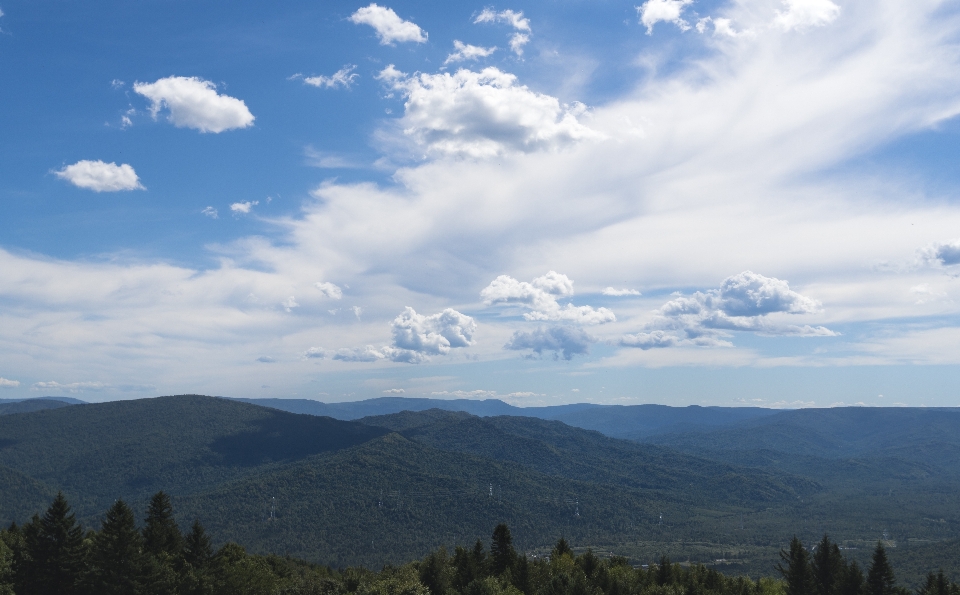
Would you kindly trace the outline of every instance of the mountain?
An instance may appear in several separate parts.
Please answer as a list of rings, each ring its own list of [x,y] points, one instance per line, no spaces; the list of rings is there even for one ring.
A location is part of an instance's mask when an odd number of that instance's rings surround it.
[[[0,402],[0,415],[5,415],[17,413],[23,413],[48,409],[53,409],[70,406],[72,404],[61,401],[50,399],[31,399],[29,400],[6,402]]]
[[[615,438],[638,439],[659,434],[716,428],[777,414],[777,410],[752,407],[672,407],[661,405],[598,405],[585,403],[542,407],[516,407],[497,399],[478,400],[464,399],[447,400],[439,399],[396,397],[383,397],[356,402],[326,403],[305,399],[234,399],[240,401],[297,413],[328,416],[344,420],[354,420],[366,417],[395,414],[405,411],[417,412],[433,409],[462,412],[478,416],[517,416],[559,421],[575,427],[598,431]]]
[[[144,499],[161,489],[175,494],[189,493],[257,472],[263,467],[360,444],[388,432],[384,429],[321,417],[294,414],[216,398],[189,395],[82,405],[0,417],[0,464],[66,493],[81,515],[99,514],[118,497],[133,501]],[[14,511],[7,508],[12,487],[0,483],[0,521],[15,520]]]

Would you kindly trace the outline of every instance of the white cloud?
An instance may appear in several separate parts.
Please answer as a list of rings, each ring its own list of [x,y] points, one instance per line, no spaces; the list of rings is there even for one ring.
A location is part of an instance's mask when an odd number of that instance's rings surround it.
[[[362,307],[358,306],[352,306],[350,309],[357,319],[360,320],[363,311]]]
[[[64,384],[54,381],[43,381],[34,383],[30,389],[34,391],[52,391],[76,393],[86,391],[102,391],[109,386],[101,382],[77,382]]]
[[[301,305],[296,302],[295,296],[290,296],[284,300],[281,304],[284,308],[286,312],[291,312],[293,308],[297,308]]]
[[[731,346],[723,337],[729,336],[729,331],[752,331],[770,335],[837,336],[834,332],[822,326],[801,326],[772,322],[766,317],[771,314],[810,314],[820,312],[822,308],[819,302],[791,290],[787,282],[748,271],[724,279],[719,289],[695,293],[689,296],[680,295],[662,306],[656,313],[656,317],[643,332],[622,337],[620,345],[645,349],[685,345],[708,346]]]
[[[211,206],[207,206],[200,212],[203,214],[213,219],[218,219],[219,217],[218,210]]]
[[[348,64],[332,75],[328,76],[321,75],[303,78],[304,83],[315,87],[332,88],[341,87],[347,89],[351,87],[359,75],[353,72],[358,67]],[[299,74],[289,78],[300,78]]]
[[[384,394],[404,394],[405,390],[401,388],[392,388],[383,391]]]
[[[522,11],[517,12],[509,9],[497,12],[491,9],[484,9],[474,20],[474,24],[483,23],[506,23],[517,31],[511,35],[509,44],[512,51],[520,57],[523,53],[523,47],[529,42],[531,30],[529,19],[525,18]]]
[[[260,201],[243,201],[241,202],[232,203],[230,206],[231,211],[235,214],[249,214],[254,206],[258,205]]]
[[[596,339],[587,334],[582,328],[569,326],[555,326],[548,328],[539,328],[533,331],[527,332],[516,331],[504,348],[510,350],[530,350],[538,355],[546,351],[554,351],[557,358],[562,357],[566,360],[571,360],[573,356],[587,354],[591,344],[595,343]]]
[[[928,246],[920,251],[921,257],[928,262],[936,265],[945,266],[951,266],[960,264],[960,239],[956,239],[948,242],[937,242]]]
[[[182,77],[172,76],[157,80],[153,83],[134,83],[133,90],[151,101],[150,113],[155,119],[161,109],[166,108],[170,111],[168,120],[177,127],[197,129],[201,132],[219,133],[228,130],[252,126],[255,118],[242,100],[217,93],[215,84],[197,77]]]
[[[738,31],[734,29],[731,19],[716,17],[705,17],[698,20],[696,26],[696,30],[700,33],[705,33],[709,24],[713,24],[713,33],[715,36],[736,37],[751,33],[743,31]]]
[[[20,386],[20,382],[16,380],[7,379],[0,376],[0,388],[15,388]],[[2,13],[0,13],[0,16],[2,16]]]
[[[97,192],[109,192],[145,189],[134,170],[129,164],[108,163],[101,161],[82,160],[52,173],[78,187],[93,190]]]
[[[690,28],[689,24],[680,16],[687,5],[691,4],[693,0],[648,0],[641,6],[636,7],[637,12],[640,19],[640,23],[646,26],[648,35],[652,34],[653,26],[659,22],[671,22],[684,31]]]
[[[509,9],[498,12],[488,8],[483,10],[474,20],[474,24],[485,23],[494,23],[496,22],[508,24],[518,31],[523,31],[530,32],[531,30],[529,18],[525,18],[522,11],[514,11]]]
[[[574,306],[571,302],[562,307],[557,301],[557,297],[568,297],[573,295],[573,282],[565,275],[552,271],[530,282],[521,282],[507,275],[500,275],[481,291],[480,296],[485,305],[506,304],[518,304],[531,311],[523,313],[524,320],[533,321],[568,321],[585,324],[601,324],[616,321],[615,313],[605,307],[595,308],[589,306]]]
[[[440,155],[491,157],[513,152],[527,152],[565,147],[584,139],[600,137],[597,133],[578,122],[577,117],[585,111],[583,104],[563,105],[554,97],[532,91],[525,86],[518,84],[515,76],[493,67],[486,68],[478,73],[464,68],[452,73],[402,75],[390,64],[378,77],[405,96],[405,113],[400,122],[404,135],[429,152]]]
[[[326,356],[326,352],[323,348],[319,347],[312,347],[308,349],[303,353],[303,359],[324,359]]]
[[[638,290],[625,288],[619,289],[612,287],[607,287],[602,290],[602,295],[614,297],[633,296],[638,296],[643,295]]]
[[[449,54],[443,64],[468,60],[475,60],[480,58],[487,57],[494,53],[497,49],[496,46],[487,48],[485,47],[466,44],[458,40],[454,40],[455,52]]]
[[[368,345],[362,348],[348,348],[338,350],[332,359],[357,362],[373,362],[383,360],[410,363],[420,363],[428,361],[428,355],[447,355],[451,349],[467,347],[474,344],[473,337],[477,327],[473,319],[453,309],[448,308],[437,314],[427,316],[418,314],[413,308],[408,307],[392,321],[393,345],[378,348]]]
[[[473,344],[472,337],[477,327],[475,321],[470,317],[450,308],[436,314],[428,316],[417,314],[413,308],[408,307],[392,322],[393,342],[395,347],[427,354],[446,355],[453,348],[467,347]]]
[[[365,24],[374,28],[380,40],[381,45],[390,45],[396,42],[411,42],[422,43],[427,40],[427,33],[414,23],[410,21],[404,21],[392,9],[372,3],[370,5],[359,9],[349,17],[350,21],[356,24]]]
[[[314,285],[321,293],[325,297],[336,300],[342,299],[343,295],[342,289],[338,286],[329,282],[316,282]]]
[[[801,29],[808,27],[822,26],[833,22],[839,15],[841,8],[830,0],[782,0],[787,9],[783,12],[778,11],[774,22],[785,30]]]

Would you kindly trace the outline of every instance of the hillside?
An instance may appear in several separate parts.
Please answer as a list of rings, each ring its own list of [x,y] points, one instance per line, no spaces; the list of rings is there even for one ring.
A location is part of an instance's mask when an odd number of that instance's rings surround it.
[[[350,447],[384,434],[387,430],[321,417],[294,414],[221,399],[188,395],[82,405],[0,417],[0,464],[42,483],[65,491],[81,515],[98,513],[119,496],[132,501],[145,498],[161,489],[174,493],[192,493],[257,471],[264,466],[298,459],[318,453]],[[0,523],[14,520],[14,510],[8,508],[13,487],[0,483]]]
[[[29,400],[6,402],[0,402],[0,415],[7,415],[17,413],[24,413],[43,410],[60,408],[70,406],[70,404],[62,401],[50,399],[31,399]]]

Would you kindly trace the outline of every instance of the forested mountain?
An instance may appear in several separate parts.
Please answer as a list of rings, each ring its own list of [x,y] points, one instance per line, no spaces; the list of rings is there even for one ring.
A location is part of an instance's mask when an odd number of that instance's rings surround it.
[[[48,409],[53,409],[70,406],[70,404],[62,401],[49,399],[31,399],[29,400],[6,402],[0,402],[0,415],[4,415],[18,413],[23,413]]]
[[[950,456],[928,459],[923,455],[937,444],[952,445],[950,410],[937,421],[913,412],[898,429],[883,413],[861,429],[853,411],[827,412],[840,420],[829,422],[784,412],[733,422],[739,434],[697,431],[664,435],[659,445],[622,440],[555,421],[515,416],[478,417],[465,412],[431,410],[367,417],[355,422],[291,413],[221,398],[181,396],[70,407],[0,416],[0,522],[23,522],[62,489],[86,526],[98,526],[100,514],[120,497],[139,510],[158,489],[170,494],[182,526],[200,518],[217,544],[233,539],[254,552],[296,555],[310,561],[334,565],[400,563],[423,555],[439,545],[470,544],[500,521],[515,528],[520,549],[543,553],[560,534],[587,546],[646,562],[665,554],[680,560],[700,561],[730,572],[771,573],[780,549],[796,534],[810,544],[829,532],[853,558],[867,556],[880,537],[888,540],[891,561],[904,565],[904,581],[916,585],[928,570],[923,561],[948,558],[960,534],[960,480],[946,470]],[[809,453],[838,446],[850,445],[852,455],[827,457]],[[792,443],[773,434],[802,437],[805,426],[815,438]]]
[[[323,415],[345,420],[399,413],[403,411],[419,412],[431,409],[469,413],[478,416],[518,416],[560,421],[572,426],[597,431],[616,438],[637,439],[669,432],[707,429],[726,426],[751,419],[764,417],[780,413],[775,410],[751,407],[673,407],[661,405],[599,405],[586,403],[538,407],[516,407],[497,399],[478,400],[464,399],[439,399],[396,397],[382,397],[356,402],[326,403],[305,399],[235,399],[241,401],[296,413]]]

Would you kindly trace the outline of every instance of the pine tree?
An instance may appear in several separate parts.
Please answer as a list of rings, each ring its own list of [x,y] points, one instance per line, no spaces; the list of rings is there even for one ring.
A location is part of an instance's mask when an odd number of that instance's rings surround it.
[[[58,493],[52,504],[41,518],[36,515],[23,529],[24,541],[22,551],[15,556],[16,592],[20,595],[73,595],[78,592],[84,563],[83,529],[77,522],[68,502],[62,493]]]
[[[500,575],[514,566],[516,559],[516,553],[512,545],[512,537],[509,529],[506,524],[501,523],[497,525],[492,534],[491,548],[492,568],[495,575]]]
[[[888,561],[882,542],[878,541],[877,545],[872,558],[872,563],[867,576],[866,583],[866,591],[867,595],[893,595],[896,590],[896,582],[893,570]]]
[[[136,527],[136,521],[132,510],[121,500],[117,500],[107,513],[100,531],[94,536],[90,556],[90,573],[89,584],[94,593],[106,595],[132,595],[140,592],[145,578],[145,563],[142,538]]]
[[[840,595],[864,595],[865,583],[865,578],[859,565],[855,560],[850,563],[845,572],[842,583],[840,587]]]
[[[143,534],[145,551],[157,556],[163,553],[171,557],[177,557],[182,553],[183,543],[183,537],[173,517],[173,510],[169,497],[161,491],[152,496],[148,509]]]
[[[950,595],[950,584],[945,576],[942,567],[937,574],[930,572],[927,577],[924,585],[918,591],[918,595]]]
[[[210,540],[199,520],[195,520],[191,527],[191,531],[186,537],[184,541],[184,560],[191,566],[196,569],[206,569],[213,557],[213,551]]]
[[[839,595],[846,569],[846,565],[838,545],[830,541],[826,533],[814,552],[812,563],[812,568],[817,595]]]
[[[815,581],[807,552],[798,538],[794,536],[791,542],[789,552],[781,549],[780,556],[783,563],[777,564],[777,569],[782,575],[787,583],[786,595],[812,595],[816,593]]]

